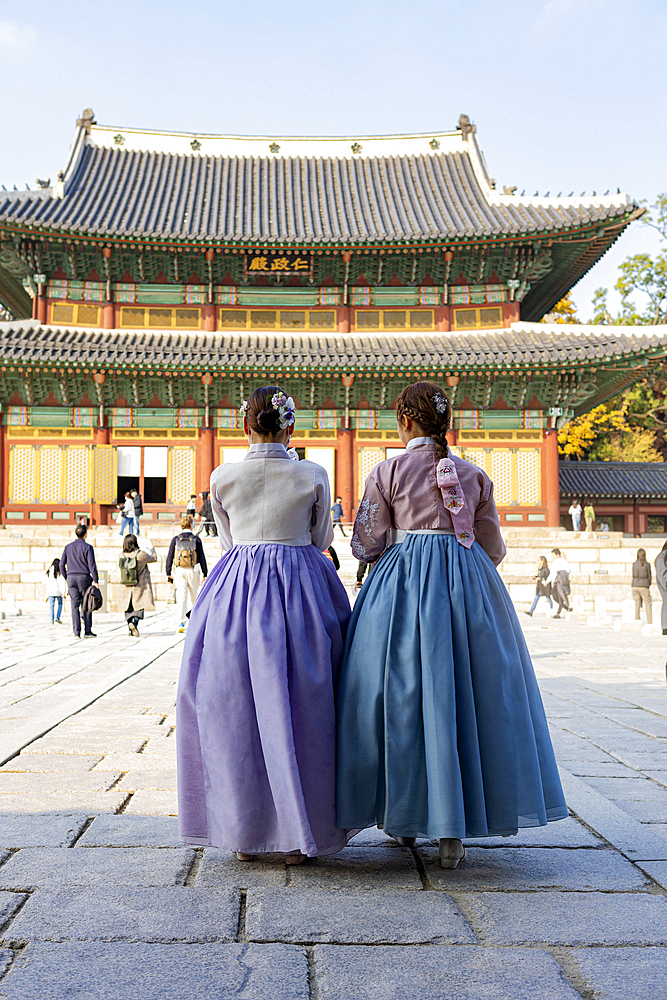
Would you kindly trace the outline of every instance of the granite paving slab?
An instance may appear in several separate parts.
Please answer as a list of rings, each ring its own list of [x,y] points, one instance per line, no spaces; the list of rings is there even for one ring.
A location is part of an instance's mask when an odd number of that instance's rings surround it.
[[[138,753],[130,752],[128,753],[111,753],[99,759],[93,768],[93,772],[113,771],[130,772],[135,773],[140,770],[164,770],[172,757],[155,753],[148,755],[144,752]],[[175,767],[175,752],[173,758]]]
[[[266,887],[278,888],[287,886],[287,868],[282,855],[268,855],[250,862],[240,862],[232,852],[211,848],[206,848],[196,876],[195,886],[209,888],[214,887],[237,888]]]
[[[651,861],[640,861],[636,862],[638,868],[645,872],[652,879],[664,888],[667,888],[667,861],[663,860],[655,860]]]
[[[67,770],[50,773],[0,773],[0,795],[56,793],[63,791],[82,793],[108,790],[113,784],[121,778],[121,772],[106,772],[94,773],[88,770],[82,771]]]
[[[424,947],[389,946],[383,947],[319,945],[314,948],[314,961],[319,1000],[448,1000],[578,1000],[582,998],[566,980],[561,969],[549,953],[535,949],[503,948],[484,948],[469,945]]]
[[[647,778],[638,775],[633,778],[607,778],[587,777],[585,782],[613,801],[618,800],[648,801],[655,800],[667,804],[667,791]]]
[[[261,945],[212,943],[206,944],[159,944],[86,942],[66,943],[36,942],[29,945],[16,961],[1,984],[0,995],[4,1000],[86,1000],[94,994],[95,1000],[280,1000],[309,1000],[307,956],[304,949],[284,944]]]
[[[2,937],[7,943],[18,944],[34,940],[64,941],[83,940],[163,942],[176,941],[205,942],[219,940],[236,941],[239,917],[240,895],[238,890],[197,889],[192,887],[172,886],[145,889],[108,887],[102,889],[56,892],[40,889],[34,893]],[[0,893],[0,898],[11,893]]]
[[[134,791],[141,790],[159,790],[176,791],[176,767],[174,762],[174,767],[170,769],[132,769],[124,775],[119,787]]]
[[[375,826],[361,831],[350,840],[349,847],[355,847],[359,845],[378,846],[395,846],[396,842],[393,838],[389,837],[384,831]]]
[[[87,793],[71,792],[37,793],[24,794],[20,793],[0,796],[0,813],[85,813],[90,816],[99,813],[116,813],[128,796],[128,791],[120,791],[117,786],[106,792],[91,792]]]
[[[471,910],[477,927],[484,939],[496,944],[599,945],[642,945],[667,944],[667,898],[649,893],[580,893],[546,891],[530,893],[466,893],[465,906]]]
[[[51,813],[42,814],[22,813],[16,814],[0,813],[0,845],[7,848],[52,847],[69,847],[76,839],[87,822],[87,814],[62,815]]]
[[[403,889],[421,891],[423,887],[411,851],[399,846],[389,847],[368,847],[354,848],[348,847],[339,854],[330,856],[313,858],[297,866],[291,866],[291,885],[302,889],[311,888],[370,890]]]
[[[176,817],[130,815],[124,813],[120,815],[101,815],[95,818],[76,846],[95,847],[174,847],[183,846],[178,834],[178,821]]]
[[[252,941],[284,941],[290,943],[310,943],[314,942],[372,944],[398,944],[421,943],[438,944],[475,943],[475,936],[452,900],[442,893],[426,892],[384,891],[379,898],[377,892],[349,890],[310,890],[289,888],[281,890],[252,889],[248,892],[246,908],[246,937]]]
[[[0,768],[0,774],[8,772],[49,772],[74,771],[78,772],[91,770],[98,762],[104,760],[100,754],[95,755],[63,754],[43,754],[22,752]],[[124,770],[121,766],[107,769],[118,772]]]
[[[155,790],[141,789],[134,793],[125,811],[128,814],[176,816],[178,812],[178,802],[176,788],[172,790]],[[116,787],[125,795],[129,794],[129,789],[123,788],[122,784]]]
[[[663,822],[667,823],[667,801],[646,800],[642,801],[630,800],[617,800],[616,805],[624,812],[638,820],[641,823]]]
[[[0,949],[0,975],[1,977],[10,966],[13,959],[13,953],[6,949]]]
[[[467,847],[500,847],[504,848],[523,847],[601,847],[606,846],[602,840],[593,834],[574,818],[570,817],[559,821],[546,824],[546,826],[520,829],[517,834],[510,837],[469,838],[464,841]]]
[[[590,995],[601,1000],[658,1000],[667,980],[667,948],[637,948],[627,947],[614,949],[604,948],[593,948],[572,953],[571,957],[578,965],[591,989]]]
[[[8,891],[0,891],[0,926],[1,928],[26,898],[26,894]]]
[[[437,889],[452,890],[456,888],[481,889],[536,889],[551,888],[582,891],[601,890],[621,891],[646,888],[649,883],[638,869],[619,854],[611,850],[584,849],[576,850],[553,848],[527,848],[519,850],[512,848],[467,848],[467,858],[454,870],[440,868],[436,847],[418,847],[423,860],[428,879]]]
[[[39,888],[64,889],[77,887],[114,886],[144,887],[177,885],[184,883],[195,855],[191,848],[166,848],[162,849],[140,848],[75,848],[30,848],[17,851],[0,869],[0,888],[21,889]]]
[[[32,753],[55,754],[76,754],[91,755],[115,752],[140,752],[146,741],[144,737],[130,736],[118,738],[94,732],[90,734],[72,735],[60,735],[56,729],[54,734],[42,737],[31,744]]]
[[[627,778],[640,777],[637,771],[619,762],[576,762],[569,767],[572,773],[579,777]]]

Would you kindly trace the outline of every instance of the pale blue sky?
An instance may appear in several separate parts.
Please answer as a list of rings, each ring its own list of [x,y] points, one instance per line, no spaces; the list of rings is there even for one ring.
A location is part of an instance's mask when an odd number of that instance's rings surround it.
[[[34,186],[35,177],[54,177],[64,161],[79,112],[91,105],[100,124],[215,133],[286,135],[384,134],[452,129],[462,111],[474,120],[491,174],[499,185],[514,184],[530,193],[621,190],[648,201],[667,188],[667,123],[665,111],[665,52],[667,48],[667,4],[662,0],[428,0],[337,0],[327,4],[297,0],[163,0],[159,3],[119,0],[106,4],[59,0],[0,0],[0,74],[3,80],[0,113],[0,183]],[[652,232],[636,223],[573,292],[585,320],[594,287],[614,284],[617,264],[628,254],[657,248]]]

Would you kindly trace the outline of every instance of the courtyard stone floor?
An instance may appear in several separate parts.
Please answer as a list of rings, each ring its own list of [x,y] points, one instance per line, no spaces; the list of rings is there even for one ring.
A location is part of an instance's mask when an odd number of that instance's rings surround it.
[[[453,872],[438,867],[437,844],[421,840],[414,851],[402,848],[377,829],[363,831],[341,855],[287,868],[279,856],[244,865],[226,851],[182,846],[177,835],[174,704],[182,641],[170,609],[147,618],[139,640],[130,638],[120,614],[95,616],[96,640],[75,641],[67,625],[48,626],[44,609],[0,621],[0,997],[9,1000],[232,1000],[577,1000],[657,1000],[667,980],[667,639],[589,627],[582,622],[521,618],[539,679],[572,817],[512,838],[469,841],[466,860]]]

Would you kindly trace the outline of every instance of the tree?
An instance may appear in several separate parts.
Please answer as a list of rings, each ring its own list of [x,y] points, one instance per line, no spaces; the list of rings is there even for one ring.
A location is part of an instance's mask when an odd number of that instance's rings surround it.
[[[623,409],[611,409],[605,404],[601,404],[582,416],[575,418],[561,428],[558,434],[559,453],[568,458],[580,460],[584,458],[591,458],[591,452],[601,435],[609,436],[612,431],[622,431],[625,420],[625,414]]]
[[[550,312],[544,315],[541,322],[567,324],[580,322],[577,315],[577,308],[571,297],[571,292],[568,292],[564,298],[557,302]]]

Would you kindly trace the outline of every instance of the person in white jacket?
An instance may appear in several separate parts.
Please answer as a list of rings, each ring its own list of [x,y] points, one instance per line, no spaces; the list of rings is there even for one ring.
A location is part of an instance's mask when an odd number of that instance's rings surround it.
[[[560,618],[563,609],[570,610],[569,604],[570,584],[570,566],[566,559],[563,557],[559,548],[554,548],[551,551],[553,557],[550,568],[550,573],[546,581],[546,585],[551,584],[551,594],[558,604],[557,614],[552,617]]]
[[[60,562],[59,558],[55,558],[46,572],[46,597],[49,608],[50,623],[62,624],[61,617],[64,598],[67,592],[67,584],[60,570]]]

